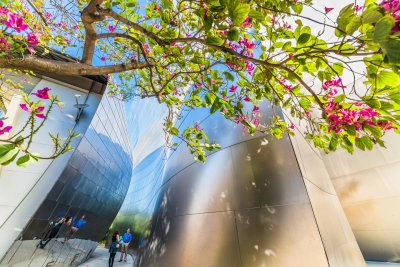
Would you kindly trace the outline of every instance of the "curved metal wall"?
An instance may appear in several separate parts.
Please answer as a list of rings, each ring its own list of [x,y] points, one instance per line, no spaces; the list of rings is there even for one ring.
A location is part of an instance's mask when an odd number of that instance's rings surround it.
[[[63,172],[21,235],[19,240],[14,243],[1,263],[1,266],[19,264],[23,266],[46,266],[51,263],[60,266],[74,266],[85,260],[94,250],[98,242],[103,238],[121,206],[127,192],[132,172],[132,162],[123,103],[113,98],[104,95],[89,128],[77,147]],[[80,229],[66,242],[61,242],[69,228],[64,226],[60,230],[59,239],[54,239],[43,249],[37,249],[38,238],[48,229],[49,221],[64,216],[72,216],[79,219],[84,213],[86,217],[87,224]]]
[[[199,122],[210,137],[223,146],[221,150],[209,156],[206,164],[195,162],[185,146],[181,145],[168,158],[164,179],[153,220],[153,227],[140,266],[144,267],[192,267],[196,266],[207,267],[229,267],[272,266],[276,267],[299,266],[332,266],[345,267],[366,266],[361,254],[349,246],[349,255],[339,255],[341,243],[332,239],[336,235],[348,235],[350,240],[355,240],[348,226],[338,233],[330,233],[329,248],[325,247],[326,236],[321,237],[319,221],[315,216],[315,206],[310,200],[290,139],[286,135],[281,141],[261,135],[248,137],[239,126],[234,127],[219,114],[208,116],[208,110],[194,110],[188,114],[181,123],[180,128]],[[346,227],[346,221],[343,214],[337,213],[332,219]],[[271,107],[263,107],[265,119],[272,113]],[[338,203],[337,197],[324,202]],[[316,206],[324,207],[318,200]]]

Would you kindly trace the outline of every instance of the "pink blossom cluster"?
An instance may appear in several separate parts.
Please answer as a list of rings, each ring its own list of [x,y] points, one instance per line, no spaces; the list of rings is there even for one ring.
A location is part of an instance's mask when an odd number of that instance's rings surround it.
[[[4,7],[0,7],[0,23],[3,23],[8,29],[12,29],[18,33],[24,32],[28,29],[28,25],[24,23],[24,19],[19,14],[11,12],[6,8]],[[38,45],[39,43],[37,36],[33,33],[32,32],[28,32],[26,38],[28,44],[31,45]],[[8,44],[7,40],[4,36],[0,36],[0,50],[4,51],[10,49],[10,44]],[[32,48],[28,47],[29,51],[30,51],[34,50]]]
[[[328,93],[327,98],[328,101],[325,107],[324,111],[327,116],[329,122],[329,126],[328,130],[330,131],[334,130],[337,134],[343,131],[347,128],[345,127],[353,126],[356,131],[362,131],[364,125],[379,126],[384,130],[388,130],[393,128],[390,122],[379,121],[379,113],[372,108],[364,104],[357,102],[352,106],[347,108],[340,104],[335,102],[334,96],[336,95],[339,88],[345,88],[342,83],[342,80],[340,78],[324,82],[323,86],[323,90]]]
[[[11,132],[10,131],[12,128],[12,126],[5,126],[4,128],[4,121],[2,120],[0,120],[0,135],[3,135],[5,133]]]
[[[33,114],[38,118],[43,119],[46,117],[45,116],[44,112],[45,108],[44,106],[40,106],[36,107],[34,105],[30,106],[24,103],[25,104],[20,104],[20,108],[25,111]],[[32,94],[41,99],[47,100],[50,98],[49,93],[50,90],[52,90],[48,87],[44,87],[43,89],[38,90]]]
[[[284,77],[280,77],[279,80],[279,84],[280,84],[284,87],[285,91],[290,92],[293,88],[293,86],[292,85],[287,83],[287,81]]]
[[[292,29],[292,26],[287,22],[278,20],[275,15],[272,15],[271,20],[271,21],[273,25],[277,25],[280,28],[284,29],[288,29],[288,30]]]
[[[338,88],[343,89],[347,87],[343,85],[341,78],[339,78],[335,80],[335,79],[327,81],[326,80],[322,86],[323,90],[327,93],[329,97],[333,97],[334,96],[338,93]]]
[[[237,42],[239,43],[228,42],[228,44],[229,48],[240,54],[245,56],[252,57],[254,56],[253,51],[255,47],[255,43],[252,41],[250,41],[246,38],[242,38]],[[252,74],[255,68],[253,64],[250,62],[246,60],[236,58],[235,62],[228,60],[226,61],[226,65],[232,70],[241,70],[242,68],[240,63],[239,65],[239,62],[243,62],[245,66],[246,71],[250,76]]]
[[[45,108],[44,106],[40,106],[35,108],[30,107],[29,108],[27,104],[20,104],[20,108],[25,111],[29,113],[32,113],[37,117],[44,120],[45,116],[43,113]]]
[[[398,0],[384,0],[383,2],[382,0],[381,6],[384,10],[392,15],[396,20],[396,22],[392,29],[393,32],[400,32],[400,1]]]

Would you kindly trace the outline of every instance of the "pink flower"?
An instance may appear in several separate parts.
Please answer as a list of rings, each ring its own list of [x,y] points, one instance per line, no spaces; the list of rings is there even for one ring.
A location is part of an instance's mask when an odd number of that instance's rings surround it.
[[[33,110],[25,104],[20,104],[21,109],[25,111],[30,113],[34,113],[35,116],[41,119],[44,119],[46,115],[42,114],[43,113],[45,108],[43,107],[45,106],[40,106]]]
[[[71,27],[75,30],[79,29],[78,28],[78,25],[75,24]]]
[[[247,62],[246,63],[246,69],[248,74],[251,75],[254,69],[255,69],[253,65],[251,64],[253,63]]]
[[[254,106],[252,112],[254,114],[260,113],[259,112],[259,107],[258,106]]]
[[[156,4],[155,5],[153,9],[153,10],[158,11],[160,10],[160,6]]]
[[[26,30],[28,27],[28,25],[23,23],[23,18],[18,15],[19,14],[12,13],[8,13],[8,20],[3,23],[7,26],[7,27],[12,28],[19,33],[20,32]]]
[[[291,53],[289,54],[288,55],[289,58],[293,58],[294,56],[295,55]]]
[[[28,33],[27,38],[27,42],[32,45],[36,45],[40,43],[39,42],[36,36],[32,33]]]
[[[2,51],[10,49],[10,44],[8,44],[8,43],[4,36],[3,36],[1,37],[0,38],[0,50],[4,50]]]
[[[110,25],[109,24],[108,29],[110,32],[114,32],[116,28],[114,26]]]
[[[327,14],[333,10],[335,8],[330,8],[326,7],[324,8],[325,10],[325,14]]]
[[[4,135],[2,134],[7,133],[12,129],[12,126],[7,126],[3,128],[4,124],[3,120],[0,120],[0,135]]]
[[[197,131],[201,131],[201,127],[199,123],[196,122],[194,125],[194,127]]]
[[[47,19],[51,19],[52,18],[52,14],[50,12],[46,12],[45,15],[46,20]]]
[[[365,7],[366,6],[356,5],[355,6],[355,12],[357,12],[363,10]]]
[[[233,85],[229,88],[229,92],[235,92],[237,90],[238,86]]]
[[[160,29],[160,25],[158,24],[156,24],[155,27],[156,29]]]
[[[106,61],[106,59],[103,55],[100,59],[102,61]]]
[[[250,102],[250,98],[246,95],[243,100],[247,102]]]
[[[49,99],[49,95],[48,93],[51,89],[48,87],[46,87],[42,89],[37,91],[36,93],[32,93],[32,95],[34,95],[38,97],[38,98],[45,99]]]
[[[9,10],[6,8],[0,6],[0,15],[4,15],[8,14]]]
[[[30,110],[27,106],[26,104],[20,104],[21,109],[27,112],[30,112]]]
[[[194,86],[196,89],[201,87],[201,84],[199,83],[195,83]]]
[[[289,128],[293,130],[294,128],[295,130],[295,126],[292,122],[289,126]]]
[[[246,28],[247,27],[252,27],[252,24],[248,21],[250,21],[250,17],[248,15],[243,22],[242,25],[242,27]]]
[[[187,38],[191,37],[191,34],[187,33],[185,33],[185,37]]]
[[[254,125],[257,126],[259,125],[259,120],[255,118],[253,121]]]

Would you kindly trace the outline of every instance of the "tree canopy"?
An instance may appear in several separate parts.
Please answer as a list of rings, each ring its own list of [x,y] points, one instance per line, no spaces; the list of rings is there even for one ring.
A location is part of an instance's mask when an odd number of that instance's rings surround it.
[[[109,75],[110,92],[124,99],[136,97],[155,97],[171,111],[164,124],[166,133],[180,138],[188,144],[197,159],[204,161],[206,152],[218,148],[197,124],[180,131],[174,125],[174,114],[185,108],[209,108],[211,113],[220,112],[228,120],[240,125],[249,133],[266,132],[280,138],[286,133],[294,134],[294,123],[275,114],[271,114],[272,119],[266,120],[260,117],[259,101],[266,99],[306,124],[305,135],[316,147],[332,152],[339,146],[352,153],[356,147],[362,150],[372,149],[375,144],[384,146],[382,138],[386,131],[400,132],[400,1],[386,0],[379,2],[368,0],[362,5],[351,3],[342,7],[325,7],[321,10],[310,0],[157,0],[144,3],[133,0],[70,0],[66,1],[0,0],[0,67],[21,71],[48,72],[65,75]],[[41,57],[37,53],[45,53],[51,48],[60,50],[79,58],[77,62],[61,62]],[[330,17],[337,9],[341,10],[335,18]]]

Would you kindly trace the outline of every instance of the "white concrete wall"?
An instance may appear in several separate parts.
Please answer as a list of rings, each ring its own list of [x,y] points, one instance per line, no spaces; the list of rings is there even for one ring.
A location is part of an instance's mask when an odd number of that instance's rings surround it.
[[[400,136],[390,132],[385,138],[387,149],[379,147],[375,147],[372,151],[361,151],[356,149],[355,153],[352,155],[342,150],[321,156],[333,183],[360,247],[366,259],[386,261],[400,261],[400,210],[399,206],[400,200]]]
[[[302,135],[304,123],[300,124],[296,119],[286,116],[296,123],[296,134],[291,140],[294,148],[298,163],[300,167],[316,220],[327,258],[331,267],[361,267],[366,265],[349,223],[344,212],[325,166],[320,152],[307,142]]]
[[[72,154],[72,151],[54,160],[41,160],[36,164],[32,164],[25,168],[17,167],[14,162],[8,166],[4,166],[0,171],[0,259],[2,258],[12,243],[18,236],[36,210],[40,205],[58,178]],[[75,128],[76,132],[83,133],[85,132],[99,103],[101,96],[93,94],[89,95],[87,103],[91,106],[85,109],[80,121],[76,124],[75,121],[77,110],[73,105],[75,104],[75,94],[81,94],[81,102],[83,102],[87,94],[77,88],[73,88],[64,84],[42,79],[36,86],[33,92],[47,86],[51,88],[50,94],[57,94],[64,105],[61,110],[55,106],[44,126],[34,138],[30,150],[44,156],[52,152],[53,147],[52,142],[48,135],[49,132],[53,134],[59,133],[62,136],[67,136],[67,130]],[[14,131],[18,131],[22,126],[28,116],[26,112],[20,109],[16,109],[18,113],[9,115],[14,118]],[[80,137],[73,141],[74,148],[79,143]],[[48,104],[49,101],[43,100],[43,103]],[[32,99],[37,98],[32,95]]]

